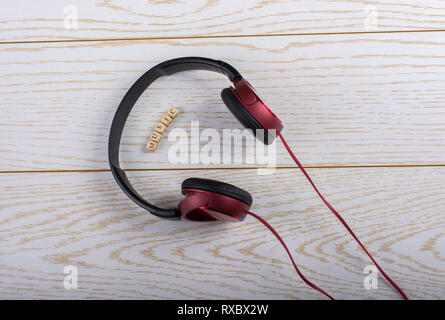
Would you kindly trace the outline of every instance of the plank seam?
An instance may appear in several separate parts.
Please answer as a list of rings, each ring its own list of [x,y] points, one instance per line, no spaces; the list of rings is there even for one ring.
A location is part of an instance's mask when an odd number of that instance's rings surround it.
[[[57,43],[93,42],[129,41],[138,41],[161,40],[173,40],[196,39],[208,39],[231,38],[244,38],[267,37],[279,37],[302,36],[318,36],[341,35],[373,34],[382,34],[405,33],[416,33],[439,32],[445,32],[445,29],[423,29],[419,30],[398,30],[376,31],[335,32],[329,33],[330,32],[311,33],[290,33],[268,34],[256,34],[234,35],[220,35],[198,36],[183,36],[161,37],[146,37],[124,38],[83,39],[38,40],[34,41],[0,41],[0,45],[21,44],[34,44]]]

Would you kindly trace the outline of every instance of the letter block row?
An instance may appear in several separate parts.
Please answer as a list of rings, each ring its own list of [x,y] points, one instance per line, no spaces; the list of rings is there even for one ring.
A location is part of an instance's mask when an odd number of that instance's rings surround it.
[[[171,106],[168,111],[167,114],[163,115],[160,121],[156,123],[154,131],[151,133],[150,138],[150,142],[149,140],[147,144],[146,147],[149,151],[155,151],[158,147],[158,145],[162,136],[166,129],[179,112],[177,108]]]

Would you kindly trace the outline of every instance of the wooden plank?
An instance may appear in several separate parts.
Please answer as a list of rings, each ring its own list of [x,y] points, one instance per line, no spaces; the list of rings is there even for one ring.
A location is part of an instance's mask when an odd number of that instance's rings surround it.
[[[297,299],[324,299],[321,295],[309,288],[298,278],[283,250],[267,229],[250,217],[241,223],[197,223],[182,221],[164,221],[145,213],[128,199],[115,184],[110,172],[85,172],[79,173],[1,174],[0,227],[0,298],[146,298]],[[413,299],[444,299],[445,242],[444,217],[445,200],[443,196],[445,168],[340,168],[336,169],[310,169],[311,173],[325,195],[340,212],[384,268]],[[181,199],[180,184],[189,175],[219,179],[249,190],[254,196],[253,211],[266,218],[284,237],[304,274],[338,299],[397,299],[398,295],[380,278],[377,291],[363,289],[363,269],[370,262],[340,224],[317,197],[303,176],[293,169],[280,169],[274,178],[258,178],[253,170],[183,171],[129,172],[130,178],[141,193],[160,206],[173,206]],[[73,265],[78,267],[78,290],[64,290],[64,265]]]
[[[284,122],[286,136],[305,165],[317,166],[366,165],[445,165],[445,58],[444,33],[421,34],[383,34],[232,39],[202,39],[41,44],[3,45],[0,54],[0,146],[0,170],[40,170],[107,169],[107,143],[110,126],[116,107],[129,87],[147,69],[164,60],[180,56],[199,55],[223,59],[233,64],[257,89],[263,99]],[[168,163],[168,151],[175,142],[164,137],[157,152],[151,154],[144,148],[156,123],[172,104],[183,110],[168,130],[183,128],[190,132],[191,120],[200,120],[200,128],[232,129],[240,128],[240,124],[227,110],[220,98],[220,90],[230,84],[222,75],[203,71],[183,73],[158,80],[138,101],[128,121],[121,146],[121,159],[125,168],[159,168],[202,167],[202,165]],[[288,166],[293,163],[279,144],[277,165]]]
[[[106,1],[81,1],[63,0],[55,2],[48,0],[33,2],[18,0],[14,6],[4,6],[0,20],[0,41],[38,41],[55,40],[166,37],[184,37],[238,35],[324,33],[441,29],[445,29],[445,7],[441,0],[417,1],[413,0],[403,1],[398,0],[357,2],[344,0],[332,2],[327,0],[313,1],[274,1],[264,2],[251,0],[243,1],[185,1],[149,2],[141,0],[124,3],[116,0]],[[73,14],[78,18],[77,27],[72,23]],[[377,17],[376,24],[369,23]]]

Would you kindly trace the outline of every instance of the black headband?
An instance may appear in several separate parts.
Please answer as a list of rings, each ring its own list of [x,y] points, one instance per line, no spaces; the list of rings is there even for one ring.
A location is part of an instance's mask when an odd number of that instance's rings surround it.
[[[140,206],[156,216],[173,219],[180,219],[180,214],[176,208],[170,209],[162,209],[151,204],[144,199],[138,194],[129,181],[125,173],[120,167],[119,156],[120,142],[124,126],[132,108],[138,99],[148,86],[161,76],[170,75],[178,72],[192,70],[206,70],[213,71],[224,74],[229,78],[231,82],[238,78],[242,78],[238,71],[228,64],[222,61],[198,57],[185,57],[169,60],[161,63],[155,66],[141,76],[132,86],[123,98],[116,111],[112,124],[109,137],[108,148],[108,152],[110,167],[116,182],[130,199]]]

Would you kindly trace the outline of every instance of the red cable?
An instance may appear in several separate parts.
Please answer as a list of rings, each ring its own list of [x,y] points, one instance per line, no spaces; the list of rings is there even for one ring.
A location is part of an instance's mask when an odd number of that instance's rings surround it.
[[[254,217],[264,224],[275,236],[280,242],[286,251],[289,256],[296,271],[302,280],[311,287],[325,295],[332,300],[335,300],[332,296],[327,293],[322,289],[317,286],[311,282],[306,278],[304,276],[300,271],[297,266],[291,254],[283,240],[278,233],[269,223],[259,216],[251,212],[246,212],[250,215]]]
[[[401,288],[388,276],[374,259],[361,242],[357,237],[349,226],[346,222],[341,216],[330,204],[322,195],[319,191],[310,177],[289,146],[280,132],[278,134],[284,145],[286,149],[291,156],[302,172],[306,177],[313,187],[316,192],[325,204],[340,221],[365,252],[374,264],[385,278],[398,292],[406,301],[408,298]]]

